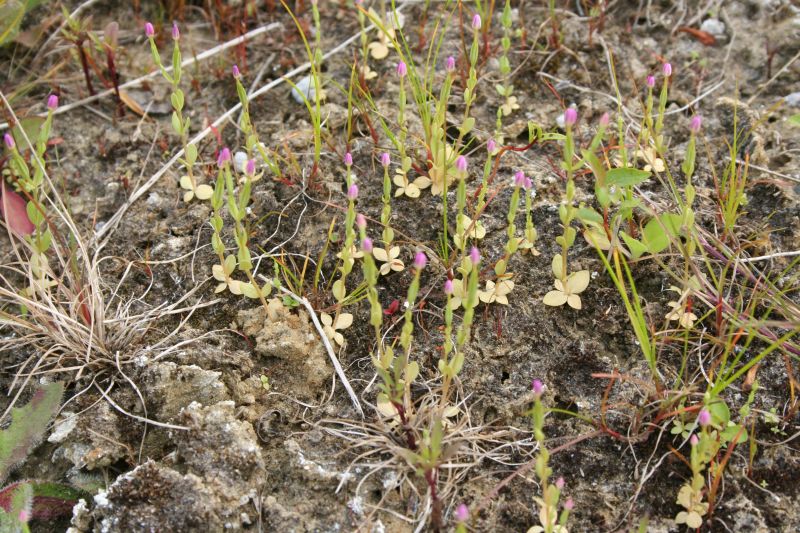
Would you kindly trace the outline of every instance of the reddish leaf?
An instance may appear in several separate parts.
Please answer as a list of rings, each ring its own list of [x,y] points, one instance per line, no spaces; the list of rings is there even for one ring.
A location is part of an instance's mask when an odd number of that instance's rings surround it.
[[[677,28],[677,31],[687,33],[706,46],[712,46],[716,44],[716,38],[709,33],[701,30],[689,27],[684,26]]]
[[[0,211],[7,225],[13,233],[19,236],[26,236],[31,234],[34,230],[34,226],[28,217],[26,209],[27,203],[24,198],[7,186],[4,180],[0,180],[1,184],[0,195]]]

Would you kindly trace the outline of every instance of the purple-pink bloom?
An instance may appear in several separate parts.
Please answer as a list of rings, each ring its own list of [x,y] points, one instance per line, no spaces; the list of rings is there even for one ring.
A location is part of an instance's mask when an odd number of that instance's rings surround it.
[[[245,164],[245,171],[246,175],[250,176],[254,176],[256,169],[256,163],[254,159],[248,159]]]
[[[692,434],[689,440],[691,446],[695,446],[699,443],[699,439],[697,435],[698,434]]]
[[[528,190],[532,188],[533,184],[532,185],[532,180],[528,177],[526,175],[524,186],[523,184],[524,189]]]
[[[381,162],[382,166],[387,167],[390,165],[391,160],[390,155],[388,152],[384,152],[381,156]]]
[[[457,523],[462,523],[466,522],[469,518],[469,509],[464,503],[460,503],[457,507],[454,513],[454,518]]]
[[[172,36],[173,40],[177,40],[176,41],[180,39],[180,33],[179,28],[176,22],[173,22],[172,29]]]
[[[564,123],[568,126],[573,126],[577,121],[578,116],[576,108],[568,107],[564,112]]]
[[[568,511],[572,511],[574,507],[574,500],[570,497],[565,501],[564,508]]]
[[[665,77],[670,77],[672,74],[672,65],[668,62],[663,64],[663,73]]]
[[[239,67],[238,69],[238,65],[234,64],[232,68],[232,74],[235,79],[239,79],[241,77],[241,73]]]
[[[413,263],[414,267],[418,270],[422,270],[426,266],[427,262],[427,258],[424,252],[418,251],[415,255],[414,261]]]
[[[358,196],[359,190],[357,185],[355,184],[351,184],[347,191],[347,198],[352,201],[356,200]]]
[[[52,111],[53,111],[58,108],[59,102],[59,97],[55,94],[50,94],[47,100],[47,108]]]
[[[462,155],[457,158],[455,163],[456,169],[460,172],[466,172],[468,164],[467,160],[465,156]]]
[[[602,127],[607,127],[610,121],[610,117],[607,111],[601,117],[599,122]]]
[[[12,149],[15,147],[15,142],[13,137],[10,133],[6,133],[5,135],[4,133],[4,144],[5,144],[7,148]]]
[[[520,170],[515,173],[514,178],[514,186],[517,187],[524,187],[526,177],[523,171]]]
[[[473,246],[470,251],[469,255],[471,263],[475,266],[477,266],[480,261],[481,258],[480,253],[477,247]]]
[[[454,289],[453,281],[449,279],[447,279],[444,284],[444,292],[446,295],[450,295],[453,293]]]
[[[712,417],[710,412],[706,409],[702,409],[699,413],[697,417],[697,422],[703,427],[708,426],[711,422]]]
[[[489,154],[491,154],[495,151],[496,147],[496,141],[493,139],[489,139],[487,142],[486,147]]]
[[[455,71],[455,58],[452,56],[448,56],[446,60],[446,71],[451,72]]]
[[[401,61],[397,64],[396,71],[398,76],[402,78],[406,76],[407,74],[407,66],[405,62]]]
[[[362,241],[362,250],[366,253],[371,253],[373,249],[373,241],[369,237],[365,237]]]
[[[475,30],[480,30],[481,28],[482,23],[480,15],[476,13],[473,17],[472,20],[472,28]]]
[[[367,225],[367,222],[365,217],[362,213],[358,213],[356,217],[356,224],[359,229],[365,229]]]
[[[231,160],[231,153],[228,147],[224,147],[220,152],[218,156],[217,162],[219,167],[223,167],[228,162]]]
[[[557,489],[562,490],[565,484],[563,477],[560,477],[556,480],[555,485]]]
[[[544,390],[544,386],[541,380],[535,378],[532,382],[532,389],[534,393],[536,396],[540,396],[543,394]]]
[[[693,134],[698,134],[702,126],[702,115],[696,115],[692,117],[690,125],[690,129]]]
[[[344,164],[348,167],[353,165],[353,161],[352,156],[350,152],[346,152],[344,156]]]
[[[153,24],[149,22],[146,22],[144,27],[145,29],[145,33],[148,38],[150,38],[154,37],[155,32]]]
[[[646,83],[647,87],[652,89],[655,85],[655,77],[652,75],[648,75],[646,79]]]

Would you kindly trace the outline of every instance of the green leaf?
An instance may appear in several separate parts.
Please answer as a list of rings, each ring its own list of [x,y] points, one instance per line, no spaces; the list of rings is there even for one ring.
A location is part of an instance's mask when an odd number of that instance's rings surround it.
[[[460,132],[462,136],[465,135],[470,132],[473,128],[475,124],[475,118],[473,117],[470,117],[466,118],[461,128],[460,127]]]
[[[638,169],[627,167],[623,168],[616,168],[608,170],[606,174],[606,180],[608,185],[616,185],[620,187],[631,187],[640,184],[650,177],[650,172]]]
[[[800,126],[800,114],[794,114],[788,118],[788,121],[791,125]]]
[[[678,236],[680,231],[681,215],[666,213],[649,221],[643,229],[643,243],[647,246],[647,250],[652,254],[656,254],[668,248],[670,243],[670,239]]]
[[[641,256],[648,251],[648,247],[641,242],[635,239],[623,231],[620,231],[620,234],[632,255],[633,259],[637,259]]]
[[[603,216],[595,210],[591,208],[585,207],[580,207],[577,211],[577,216],[579,220],[586,224],[591,225],[603,225]]]
[[[10,427],[0,432],[0,483],[4,480],[13,468],[24,460],[43,436],[50,420],[59,408],[64,388],[63,382],[56,382],[39,387],[34,393],[30,401],[25,406],[12,409]]]

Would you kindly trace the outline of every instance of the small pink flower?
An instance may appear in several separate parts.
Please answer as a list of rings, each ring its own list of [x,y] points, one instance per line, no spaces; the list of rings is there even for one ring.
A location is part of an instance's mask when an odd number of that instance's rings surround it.
[[[47,108],[52,111],[53,111],[58,108],[59,102],[59,97],[55,94],[50,94],[47,100]]]
[[[413,265],[416,270],[422,270],[426,266],[427,262],[427,258],[424,252],[420,251],[415,254]]]
[[[540,396],[543,394],[544,390],[544,386],[540,379],[534,379],[532,382],[532,389],[534,393],[536,396]]]
[[[702,409],[699,413],[697,417],[697,422],[703,427],[708,426],[711,422],[712,419],[711,414],[707,409]]]
[[[381,162],[382,166],[387,167],[390,165],[391,160],[390,155],[388,152],[384,152],[381,156]]]
[[[564,112],[564,123],[568,126],[573,126],[577,121],[578,116],[576,108],[568,107]]]
[[[697,435],[696,434],[692,434],[689,440],[691,446],[695,446],[699,443],[699,439]]]
[[[245,171],[246,175],[251,177],[255,175],[256,169],[256,163],[254,159],[248,159],[246,163],[245,164]]]
[[[471,263],[475,266],[479,264],[481,257],[480,253],[477,247],[473,246],[470,251],[469,255]]]
[[[663,73],[665,77],[670,77],[672,74],[672,66],[669,62],[663,64]]]
[[[352,166],[353,162],[352,156],[350,152],[346,152],[344,156],[344,163],[347,167]]]
[[[602,127],[607,127],[610,121],[610,117],[608,113],[606,111],[601,117],[599,122]]]
[[[367,223],[366,219],[364,215],[360,213],[358,213],[356,217],[356,224],[359,229],[365,229],[367,225]]]
[[[532,180],[528,177],[526,175],[525,180],[525,182],[523,186],[524,189],[529,190],[533,187]]]
[[[362,241],[362,250],[366,253],[371,253],[373,249],[373,241],[369,237],[365,237]]]
[[[19,511],[18,518],[19,522],[24,523],[26,523],[25,524],[29,522],[31,518],[30,513],[27,509],[23,509]]]
[[[646,83],[647,87],[652,89],[655,85],[655,77],[652,75],[648,75],[646,79]]]
[[[219,167],[224,167],[231,159],[231,154],[230,150],[225,146],[220,152],[218,156],[217,162]]]
[[[401,61],[397,64],[396,71],[397,75],[402,78],[406,76],[407,74],[407,66],[405,62]]]
[[[563,477],[560,477],[556,480],[555,485],[557,489],[562,490],[565,484]]]
[[[469,509],[464,503],[460,503],[457,507],[454,513],[454,518],[457,523],[462,523],[466,522],[469,518]]]
[[[524,187],[526,177],[523,171],[520,170],[515,173],[514,178],[514,186],[517,187]]]
[[[155,32],[153,24],[149,22],[146,22],[144,27],[145,29],[145,33],[148,38],[153,38],[155,34]]]
[[[15,142],[13,137],[10,133],[6,133],[5,135],[4,133],[4,143],[8,149],[13,149],[15,146]]]
[[[239,79],[241,77],[241,73],[240,70],[237,65],[234,64],[232,68],[232,74],[235,79]]]
[[[180,39],[180,33],[179,28],[176,22],[173,22],[172,28],[172,32],[171,32],[173,40],[177,41],[178,40]]]
[[[480,30],[481,28],[482,23],[480,15],[476,13],[473,17],[472,20],[472,28],[475,30]]]
[[[347,191],[347,199],[353,201],[357,199],[359,191],[358,186],[355,184],[351,184]]]
[[[702,126],[702,116],[700,115],[695,115],[692,119],[690,124],[690,128],[691,132],[695,134],[699,133],[700,130]]]
[[[456,169],[460,172],[466,172],[468,164],[467,160],[465,156],[462,155],[457,158],[455,163],[456,167]]]
[[[446,60],[446,71],[449,72],[453,72],[455,69],[455,58],[452,56],[448,56]]]
[[[495,151],[496,147],[496,141],[493,139],[489,139],[486,145],[487,151],[490,155],[491,154]]]
[[[572,498],[570,497],[565,501],[564,508],[568,511],[572,511],[574,507],[574,502]]]
[[[449,279],[447,279],[444,284],[444,292],[446,295],[450,295],[453,293],[454,289],[453,281]]]

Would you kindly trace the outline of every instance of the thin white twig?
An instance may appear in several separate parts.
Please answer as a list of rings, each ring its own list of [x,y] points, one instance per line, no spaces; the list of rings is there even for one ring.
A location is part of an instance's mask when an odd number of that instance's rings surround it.
[[[748,258],[743,258],[739,259],[740,262],[745,263],[750,263],[759,261],[768,260],[781,257],[792,257],[800,255],[800,250],[793,251],[781,252],[767,255]]]

